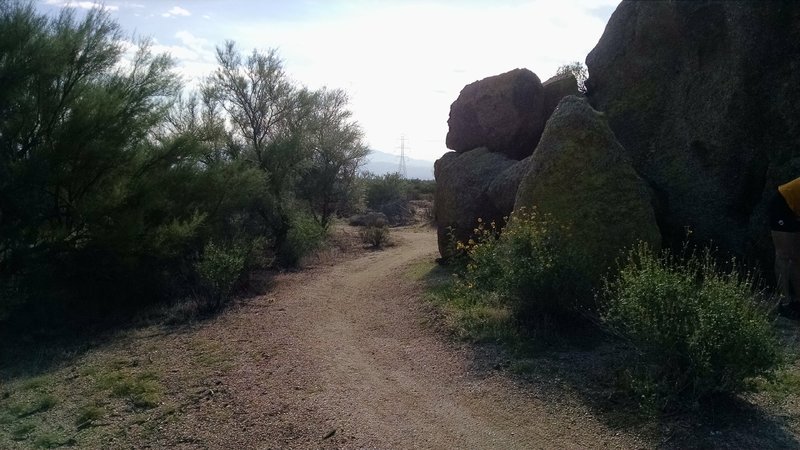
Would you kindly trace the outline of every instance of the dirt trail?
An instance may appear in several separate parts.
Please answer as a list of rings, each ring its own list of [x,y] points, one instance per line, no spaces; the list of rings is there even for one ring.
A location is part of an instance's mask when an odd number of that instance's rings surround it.
[[[273,290],[265,297],[255,299],[191,333],[208,340],[232,344],[232,368],[208,382],[215,391],[206,402],[189,408],[180,420],[162,431],[153,446],[228,448],[562,448],[640,447],[642,443],[607,428],[576,400],[552,398],[530,386],[519,387],[499,371],[474,368],[471,351],[454,344],[426,324],[430,318],[420,297],[422,287],[406,274],[411,263],[436,257],[435,234],[429,231],[409,230],[393,232],[398,245],[333,266],[279,276]]]

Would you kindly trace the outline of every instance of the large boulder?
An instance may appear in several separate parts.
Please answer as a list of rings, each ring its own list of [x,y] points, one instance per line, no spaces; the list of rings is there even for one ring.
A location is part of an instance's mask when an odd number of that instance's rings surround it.
[[[645,241],[658,248],[661,240],[648,188],[633,168],[625,152],[610,129],[603,115],[592,109],[586,101],[573,95],[563,99],[548,122],[538,147],[531,158],[529,170],[520,184],[516,198],[515,211],[525,208],[549,215],[558,223],[570,227],[571,241],[591,265],[595,279],[614,264],[621,250],[632,247],[637,241]]]
[[[509,72],[479,80],[464,87],[456,101],[451,105],[446,142],[447,147],[461,153],[480,147],[486,147],[492,152],[500,152],[513,159],[521,159],[530,155],[533,151],[540,137],[547,118],[544,113],[544,98],[542,84],[536,74],[526,69],[516,69]]]
[[[493,220],[500,221],[508,212],[499,210],[488,196],[488,189],[496,177],[518,162],[498,153],[491,153],[484,146],[464,153],[449,152],[436,161],[434,167],[436,186],[434,205],[434,215],[437,226],[439,252],[445,260],[452,255],[451,234],[458,240],[463,241],[469,239],[479,217],[488,222]]]
[[[645,2],[623,1],[613,14],[600,41],[586,59],[590,77],[586,84],[590,104],[607,114],[610,127],[628,153],[637,171],[648,181],[658,197],[658,217],[665,240],[672,245],[683,240],[687,226],[700,241],[713,240],[716,245],[734,254],[769,260],[771,253],[764,213],[766,201],[780,183],[793,179],[800,171],[800,117],[797,113],[800,91],[800,2],[782,1],[746,2]]]
[[[520,161],[516,162],[494,178],[488,186],[487,193],[489,199],[498,211],[502,213],[504,217],[508,215],[512,212],[514,205],[518,188],[521,181],[528,171],[530,163],[532,157],[528,157]]]
[[[563,73],[565,74],[556,75],[542,83],[544,100],[544,107],[545,117],[549,118],[552,114],[557,106],[564,97],[571,95],[579,95],[578,85],[575,76],[571,73]]]

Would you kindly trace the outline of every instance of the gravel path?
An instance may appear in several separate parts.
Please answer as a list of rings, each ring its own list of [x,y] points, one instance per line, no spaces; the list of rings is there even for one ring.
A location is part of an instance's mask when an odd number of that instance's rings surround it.
[[[530,386],[521,387],[498,371],[477,368],[471,350],[453,343],[429,325],[430,315],[420,298],[422,287],[408,276],[409,264],[436,257],[435,233],[428,230],[393,231],[397,245],[381,252],[371,252],[340,264],[279,276],[269,295],[255,299],[179,339],[199,339],[229,344],[233,367],[210,380],[208,400],[183,411],[181,420],[161,431],[151,445],[184,448],[447,448],[472,449],[641,447],[632,437],[618,434],[591,416],[588,410],[574,399],[552,398]]]

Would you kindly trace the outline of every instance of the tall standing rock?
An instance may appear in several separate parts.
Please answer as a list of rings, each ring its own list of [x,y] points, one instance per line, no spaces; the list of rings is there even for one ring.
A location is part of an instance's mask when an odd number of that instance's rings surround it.
[[[668,243],[682,240],[687,226],[702,240],[712,240],[724,250],[768,260],[771,254],[764,214],[766,200],[780,183],[800,176],[800,116],[796,111],[800,100],[800,1],[731,2],[645,2],[623,1],[611,18],[600,41],[586,59],[590,75],[586,93],[593,107],[606,113],[610,125],[639,172],[656,191],[659,202],[658,217]]]
[[[499,153],[491,153],[485,148],[478,148],[464,153],[448,152],[435,162],[434,169],[436,184],[434,215],[437,226],[438,244],[441,256],[445,259],[452,255],[450,232],[458,240],[468,240],[479,218],[487,221],[500,220],[511,211],[499,210],[489,195],[489,188],[496,177],[518,162],[510,159]]]
[[[647,186],[632,167],[627,156],[602,115],[591,108],[586,101],[573,95],[563,99],[548,122],[536,151],[531,158],[529,169],[519,186],[514,210],[535,208],[540,213],[549,215],[557,222],[569,227],[573,243],[591,264],[596,279],[609,267],[613,265],[621,250],[633,246],[639,239],[659,248],[661,239]]]
[[[523,159],[532,153],[540,137],[547,118],[544,112],[544,98],[542,84],[536,74],[526,69],[516,69],[509,72],[479,80],[464,87],[456,100],[451,106],[448,123],[449,129],[446,139],[446,147],[461,153],[480,147],[486,147],[492,152],[500,152],[513,159]]]

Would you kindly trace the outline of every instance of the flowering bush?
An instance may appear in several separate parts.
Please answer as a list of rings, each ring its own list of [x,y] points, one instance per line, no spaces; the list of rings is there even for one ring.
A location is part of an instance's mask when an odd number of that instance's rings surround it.
[[[487,297],[488,292],[498,299],[511,305],[517,319],[523,323],[528,322],[540,315],[561,316],[574,314],[580,307],[588,306],[588,301],[592,298],[590,285],[583,261],[570,245],[568,229],[536,211],[523,208],[512,214],[501,234],[495,221],[487,224],[480,220],[471,239],[456,244],[457,250],[464,252],[467,262],[459,280],[461,291],[477,291],[479,296]]]
[[[694,400],[714,392],[736,392],[743,388],[748,378],[768,373],[778,365],[780,358],[779,346],[752,276],[741,274],[734,262],[728,270],[721,269],[709,250],[691,254],[686,259],[677,258],[667,252],[659,255],[645,244],[641,244],[630,252],[617,277],[605,285],[602,296],[601,317],[606,326],[632,343],[641,357],[641,364],[630,367],[629,375],[637,394],[662,402],[661,407],[680,397]]]

